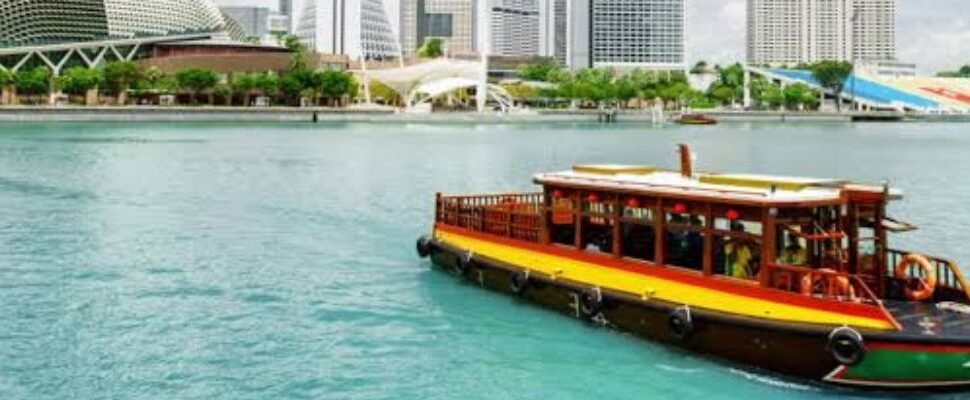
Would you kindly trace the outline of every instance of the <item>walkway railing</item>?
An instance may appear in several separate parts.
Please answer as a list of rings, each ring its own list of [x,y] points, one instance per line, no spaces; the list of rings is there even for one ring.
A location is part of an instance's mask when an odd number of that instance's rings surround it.
[[[767,267],[768,281],[772,288],[798,293],[814,297],[837,301],[846,301],[881,306],[880,300],[864,281],[857,276],[825,269],[814,269],[805,267],[773,264]]]
[[[476,232],[486,233],[534,243],[539,243],[541,212],[543,205],[543,194],[539,193],[520,194],[479,195],[471,196],[438,196],[436,203],[436,223],[467,229]]]

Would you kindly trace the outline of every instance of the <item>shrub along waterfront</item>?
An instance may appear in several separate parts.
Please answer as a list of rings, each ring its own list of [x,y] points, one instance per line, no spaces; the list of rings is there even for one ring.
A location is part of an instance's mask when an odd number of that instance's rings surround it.
[[[693,89],[689,83],[689,77],[682,72],[632,70],[623,74],[608,68],[594,68],[569,71],[560,67],[552,60],[521,66],[517,72],[522,83],[504,85],[510,94],[523,103],[540,106],[580,108],[615,107],[623,109],[641,109],[659,106],[665,109],[678,109],[684,107],[706,109],[724,106],[737,108],[743,99],[744,69],[739,63],[724,68],[719,66],[709,69],[706,62],[701,62],[691,70],[691,75],[713,75],[713,81],[705,92]],[[751,96],[757,108],[799,110],[818,109],[820,98],[818,92],[804,84],[794,84],[783,87],[759,77],[754,77],[751,83]],[[830,67],[823,65],[817,70],[828,74]],[[540,81],[543,85],[529,84]]]
[[[46,66],[23,69],[15,73],[0,70],[0,86],[3,90],[2,104],[47,104],[53,96],[50,91],[55,90],[67,96],[62,100],[74,104],[96,105],[101,104],[156,104],[167,103],[166,98],[174,104],[198,105],[202,104],[241,105],[246,106],[255,105],[258,98],[261,105],[279,104],[295,106],[306,105],[318,105],[343,106],[358,95],[358,82],[351,72],[334,69],[313,70],[307,64],[308,52],[297,40],[287,37],[282,41],[292,52],[291,64],[286,72],[278,74],[272,72],[260,73],[238,73],[222,75],[210,70],[189,67],[169,75],[154,66],[142,70],[133,62],[119,61],[109,62],[98,68],[70,67],[63,71],[60,76],[54,77]]]
[[[264,98],[263,104],[301,105],[301,99],[306,99],[305,105],[345,105],[358,94],[358,83],[352,73],[333,69],[314,71],[306,69],[291,70],[281,75],[273,73],[239,73],[223,76],[206,69],[188,68],[169,75],[154,67],[140,71],[135,64],[127,62],[111,62],[100,68],[73,67],[66,69],[59,77],[52,77],[49,68],[38,67],[13,73],[0,71],[0,86],[4,91],[5,103],[31,105],[47,104],[51,89],[63,93],[70,104],[156,104],[169,95],[176,104],[192,104],[253,105],[256,98]]]

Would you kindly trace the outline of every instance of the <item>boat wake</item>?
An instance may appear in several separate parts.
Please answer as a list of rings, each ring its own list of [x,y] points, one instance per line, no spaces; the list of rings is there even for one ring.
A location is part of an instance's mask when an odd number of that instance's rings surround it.
[[[808,385],[795,383],[778,378],[758,374],[734,368],[729,368],[729,371],[733,374],[738,375],[748,380],[767,385],[784,389],[804,391],[817,391],[817,389]]]
[[[655,366],[659,369],[669,372],[690,374],[697,373],[701,371],[701,369],[693,368],[688,368],[678,367],[666,364],[658,364]]]

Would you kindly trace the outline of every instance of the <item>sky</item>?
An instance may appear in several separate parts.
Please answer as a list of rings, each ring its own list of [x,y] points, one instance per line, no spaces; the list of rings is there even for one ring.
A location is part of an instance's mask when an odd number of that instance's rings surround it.
[[[917,63],[921,72],[929,74],[945,69],[954,69],[965,64],[970,64],[970,0],[898,0],[897,21],[897,58],[903,61]],[[726,63],[745,60],[745,16],[746,0],[687,0],[689,9],[689,50],[688,59],[692,62],[704,60],[714,63]],[[215,0],[218,5],[261,5],[275,8],[279,0]],[[303,0],[294,0],[296,11],[302,10]],[[384,0],[391,3],[396,0]]]

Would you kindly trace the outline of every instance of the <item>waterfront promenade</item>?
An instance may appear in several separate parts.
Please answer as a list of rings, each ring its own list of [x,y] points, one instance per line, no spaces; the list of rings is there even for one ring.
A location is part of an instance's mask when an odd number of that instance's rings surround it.
[[[433,123],[459,123],[464,122],[487,123],[519,123],[596,122],[602,114],[597,110],[541,109],[515,113],[440,112],[436,113],[409,113],[387,108],[336,108],[324,107],[310,108],[276,107],[255,108],[251,107],[164,107],[156,106],[88,107],[65,106],[55,107],[9,106],[0,108],[0,122],[233,122],[237,121],[258,122],[314,122]],[[871,119],[888,118],[898,118],[902,120],[937,121],[970,121],[970,115],[949,115],[905,114],[881,112],[844,112],[710,111],[702,113],[724,122],[851,122],[854,116]],[[649,111],[620,111],[616,113],[617,122],[652,123],[657,122]],[[680,113],[668,113],[665,117],[666,123],[676,119]]]

